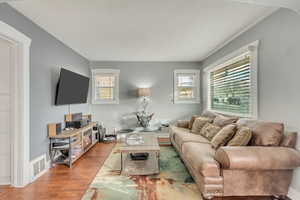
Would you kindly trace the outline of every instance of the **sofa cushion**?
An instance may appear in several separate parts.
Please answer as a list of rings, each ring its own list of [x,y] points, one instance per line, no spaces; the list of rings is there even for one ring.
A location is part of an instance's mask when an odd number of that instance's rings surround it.
[[[193,124],[191,132],[196,134],[200,134],[201,129],[203,128],[206,123],[210,123],[214,120],[213,119],[204,117],[199,117],[197,118],[196,118]]]
[[[210,141],[211,141],[214,136],[221,130],[221,127],[214,125],[210,123],[206,123],[202,129],[201,128],[200,135],[201,135],[205,137]]]
[[[248,144],[250,141],[252,136],[252,132],[251,132],[250,128],[246,127],[240,127],[237,131],[234,137],[228,142],[227,146],[244,146],[248,145]]]
[[[216,113],[206,110],[202,112],[201,116],[203,117],[212,118],[210,119],[215,119],[217,115]]]
[[[189,123],[188,128],[191,129],[192,129],[193,124],[196,118],[201,117],[198,115],[193,115],[190,120]]]
[[[179,132],[187,134],[191,133],[190,132],[190,130],[186,128],[183,128],[175,126],[170,126],[170,130],[169,128],[170,132],[170,137],[172,137],[174,139],[175,134]]]
[[[234,124],[229,124],[221,129],[213,138],[211,142],[212,147],[215,149],[217,149],[222,146],[226,145],[226,144],[234,135],[236,131],[236,125]]]
[[[176,135],[174,134],[179,133],[190,134],[190,130],[188,128],[184,128],[175,126],[170,126],[170,131],[171,135]]]
[[[296,147],[297,137],[297,132],[287,132],[283,137],[282,142],[281,140],[280,146],[285,147],[295,148]]]
[[[282,139],[284,130],[284,126],[283,123],[267,122],[254,120],[244,119],[240,119],[237,123],[238,127],[242,126],[246,126],[250,128],[252,132],[253,135],[251,141],[251,146],[279,146],[280,143]]]
[[[234,123],[239,119],[236,117],[232,117],[220,115],[217,115],[213,122],[213,124],[218,126],[223,127],[230,124]]]
[[[182,149],[182,155],[187,165],[193,169],[194,171],[199,173],[203,175],[203,176],[216,177],[220,176],[219,164],[218,163],[214,158],[215,154],[215,149],[211,148],[210,144],[202,144],[190,142],[191,143],[187,143],[183,144]]]
[[[178,132],[174,133],[174,140],[178,147],[181,148],[183,144],[188,142],[203,143],[210,144],[210,141],[208,140],[204,137],[200,135],[198,135],[191,133],[181,132]]]

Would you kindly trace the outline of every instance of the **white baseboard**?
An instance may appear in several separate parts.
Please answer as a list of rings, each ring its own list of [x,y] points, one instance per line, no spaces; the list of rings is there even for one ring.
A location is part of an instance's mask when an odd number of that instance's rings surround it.
[[[11,182],[9,175],[8,177],[4,177],[0,178],[0,185],[10,185],[11,184],[10,180]]]
[[[288,195],[289,198],[293,200],[299,200],[300,198],[300,191],[295,190],[294,188],[290,187]]]
[[[45,154],[31,161],[30,166],[31,167],[30,172],[30,178],[31,182],[33,182],[43,175],[49,170],[51,161],[50,160],[48,161],[46,160],[46,156]],[[33,164],[37,161],[42,160],[40,159],[45,159],[46,163],[45,161],[45,169],[39,172],[40,173],[34,176],[33,169]]]
[[[31,178],[31,182],[33,182],[46,173],[50,168],[50,162],[49,160],[46,164],[46,166],[45,170],[44,170],[38,174],[38,175],[34,177],[33,175]]]

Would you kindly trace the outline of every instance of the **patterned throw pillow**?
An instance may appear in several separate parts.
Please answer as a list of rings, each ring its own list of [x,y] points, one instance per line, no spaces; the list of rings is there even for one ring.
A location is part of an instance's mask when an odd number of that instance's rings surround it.
[[[203,117],[199,117],[197,118],[196,118],[193,124],[191,132],[196,134],[200,134],[200,130],[203,128],[206,123],[211,123],[213,120],[209,118]]]
[[[252,132],[250,128],[246,127],[240,127],[233,138],[228,142],[227,146],[247,146],[250,141],[252,136]]]
[[[214,136],[221,130],[221,127],[214,125],[210,123],[206,123],[204,127],[201,129],[200,134],[201,135],[205,137],[210,141],[211,141]]]
[[[217,149],[222,146],[226,146],[225,145],[234,135],[236,131],[236,125],[234,124],[229,124],[221,129],[213,138],[211,142],[212,147],[215,149]]]
[[[188,128],[191,129],[192,129],[192,127],[196,118],[201,117],[198,115],[193,115],[190,120],[189,123]]]

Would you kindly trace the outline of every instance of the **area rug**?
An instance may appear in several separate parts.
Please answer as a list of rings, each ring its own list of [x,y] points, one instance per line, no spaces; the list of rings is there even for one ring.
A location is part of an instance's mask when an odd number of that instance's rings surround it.
[[[170,146],[161,147],[160,160],[160,174],[148,176],[128,176],[120,175],[120,154],[118,150],[118,146],[117,144],[97,174],[95,178],[82,198],[82,200],[186,200],[202,200],[201,195],[196,185],[175,150]]]

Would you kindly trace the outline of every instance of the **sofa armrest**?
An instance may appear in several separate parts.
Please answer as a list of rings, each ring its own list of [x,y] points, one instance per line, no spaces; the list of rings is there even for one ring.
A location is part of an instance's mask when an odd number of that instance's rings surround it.
[[[189,120],[178,120],[176,126],[182,128],[189,128]]]
[[[300,166],[300,153],[296,150],[291,148],[281,147],[220,147],[216,153],[215,158],[220,164],[222,169],[250,170],[281,170],[292,169],[296,168]]]

